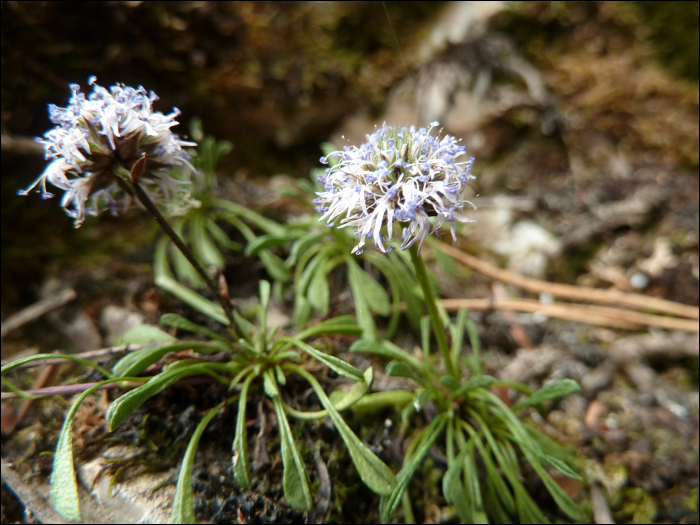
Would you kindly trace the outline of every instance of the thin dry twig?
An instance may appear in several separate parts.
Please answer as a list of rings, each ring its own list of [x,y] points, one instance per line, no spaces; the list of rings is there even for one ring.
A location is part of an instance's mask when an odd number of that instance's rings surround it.
[[[637,330],[650,326],[654,326],[672,330],[681,330],[691,332],[700,332],[700,327],[696,321],[688,319],[680,319],[647,314],[626,310],[594,305],[583,305],[563,303],[543,303],[536,300],[524,299],[495,300],[489,299],[445,299],[441,302],[446,310],[452,311],[464,308],[479,310],[500,309],[534,313],[541,312],[551,317],[610,327]]]
[[[638,310],[650,310],[692,319],[700,319],[700,309],[695,307],[659,298],[638,294],[621,292],[616,290],[605,290],[554,283],[526,277],[510,271],[498,268],[475,257],[465,253],[443,242],[438,242],[438,248],[463,264],[497,280],[509,283],[534,293],[549,293],[554,296],[567,299],[606,304],[615,304]]]
[[[1,465],[2,482],[6,484],[23,504],[28,512],[34,515],[38,522],[43,523],[67,524],[72,522],[65,519],[50,507],[37,490],[26,483],[10,464],[3,459]]]
[[[71,288],[67,288],[62,290],[55,295],[42,300],[30,306],[7,318],[0,326],[0,339],[5,337],[5,335],[18,328],[30,322],[35,320],[53,310],[60,307],[76,298],[76,292]]]

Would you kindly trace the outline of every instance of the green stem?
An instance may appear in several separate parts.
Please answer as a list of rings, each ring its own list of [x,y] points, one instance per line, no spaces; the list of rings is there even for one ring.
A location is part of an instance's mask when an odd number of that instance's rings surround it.
[[[139,183],[132,180],[132,175],[125,169],[118,165],[113,168],[123,183],[132,191],[128,192],[136,196],[148,211],[156,220],[160,226],[199,274],[222,307],[229,321],[229,328],[235,331],[235,326],[230,302],[225,300],[214,282],[197,261],[192,252],[170,226],[151,199],[141,187]]]
[[[450,350],[446,336],[446,332],[440,319],[435,296],[431,287],[426,267],[419,253],[415,243],[410,249],[411,258],[416,272],[417,277],[422,289],[435,334],[438,346],[442,355],[446,371],[448,374],[458,378],[452,362]]]

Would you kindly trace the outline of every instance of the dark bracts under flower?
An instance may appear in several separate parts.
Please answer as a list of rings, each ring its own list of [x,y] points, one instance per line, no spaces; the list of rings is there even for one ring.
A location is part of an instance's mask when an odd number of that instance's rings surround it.
[[[394,222],[409,223],[403,228],[401,249],[406,249],[418,242],[419,250],[427,236],[437,232],[444,222],[451,223],[451,234],[455,238],[454,221],[475,222],[461,215],[465,203],[474,206],[462,197],[470,179],[476,178],[469,173],[474,158],[457,163],[457,158],[465,154],[464,149],[453,136],[442,137],[429,135],[436,122],[428,128],[396,128],[385,125],[367,137],[368,141],[360,147],[353,146],[330,154],[340,161],[319,178],[326,188],[314,202],[330,227],[339,216],[345,214],[339,227],[354,226],[358,243],[352,253],[361,253],[366,239],[370,237],[382,252],[392,251],[393,247],[385,248],[384,243],[393,239]],[[326,165],[329,159],[323,156],[320,161]],[[436,217],[431,227],[429,217]],[[386,226],[387,237],[382,232]]]
[[[46,189],[46,181],[65,191],[62,202],[67,214],[75,219],[75,226],[79,228],[87,214],[96,215],[108,207],[116,214],[118,206],[126,210],[131,202],[130,193],[115,171],[120,168],[129,173],[142,157],[146,165],[139,166],[142,178],[138,181],[153,200],[163,200],[168,208],[184,208],[197,204],[190,197],[186,187],[191,181],[172,177],[170,173],[177,166],[186,177],[197,172],[188,161],[189,157],[181,147],[196,145],[182,140],[169,129],[178,123],[174,119],[180,113],[176,110],[168,115],[152,111],[152,103],[158,98],[152,91],[149,95],[142,86],[137,89],[117,84],[108,90],[96,84],[92,76],[93,93],[86,97],[77,85],[71,85],[73,94],[66,108],[49,105],[50,118],[57,126],[38,141],[44,145],[47,159],[52,161],[41,176],[26,190],[21,190],[18,194],[25,195],[36,186],[44,198],[54,197]]]

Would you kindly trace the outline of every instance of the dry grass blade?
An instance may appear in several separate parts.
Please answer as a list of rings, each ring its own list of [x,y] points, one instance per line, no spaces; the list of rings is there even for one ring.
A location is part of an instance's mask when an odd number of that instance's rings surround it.
[[[542,303],[536,300],[524,299],[493,300],[488,299],[446,299],[441,302],[447,311],[455,311],[461,308],[465,308],[478,310],[501,309],[532,313],[541,312],[551,317],[611,327],[636,330],[652,326],[673,330],[680,330],[692,332],[700,332],[700,327],[696,321],[688,319],[681,319],[652,315],[626,310],[594,305],[583,305],[560,303]]]
[[[606,304],[615,304],[639,310],[650,310],[691,319],[700,319],[700,312],[699,308],[645,295],[621,292],[616,290],[603,290],[548,282],[526,277],[508,270],[500,269],[473,256],[467,254],[447,244],[440,242],[438,248],[463,264],[497,280],[509,283],[534,293],[549,293],[554,296],[574,300]]]

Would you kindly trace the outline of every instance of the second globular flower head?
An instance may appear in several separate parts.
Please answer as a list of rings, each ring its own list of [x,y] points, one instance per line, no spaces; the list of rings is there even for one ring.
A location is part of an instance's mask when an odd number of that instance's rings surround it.
[[[51,161],[44,172],[29,188],[18,192],[23,196],[36,187],[44,199],[54,197],[46,189],[46,181],[65,191],[61,202],[67,214],[75,219],[75,226],[79,227],[87,215],[96,215],[108,207],[116,213],[117,206],[127,209],[132,198],[114,171],[123,170],[130,172],[139,159],[145,161],[140,170],[143,174],[139,182],[152,198],[163,201],[167,208],[176,208],[196,204],[189,197],[186,185],[190,183],[189,176],[197,172],[189,161],[189,156],[181,147],[197,145],[182,140],[169,129],[177,123],[178,109],[167,115],[152,110],[152,103],[159,98],[139,85],[137,89],[119,84],[106,88],[98,85],[94,76],[89,81],[94,91],[86,96],[75,83],[70,86],[73,94],[66,109],[49,104],[49,117],[56,127],[37,140],[44,145],[46,158]],[[172,168],[179,168],[182,179],[171,176]]]
[[[450,222],[452,237],[456,241],[454,221],[475,222],[462,215],[465,204],[472,204],[462,198],[470,180],[475,178],[469,171],[475,159],[459,160],[465,153],[465,147],[458,144],[458,140],[448,134],[441,138],[429,133],[439,123],[435,122],[426,128],[384,126],[368,137],[361,147],[351,146],[321,158],[322,163],[327,164],[330,157],[334,157],[339,161],[318,178],[326,187],[313,202],[330,227],[340,217],[340,227],[354,227],[358,242],[352,253],[362,253],[366,239],[370,238],[382,252],[392,251],[393,247],[385,248],[384,243],[393,240],[395,223],[404,223],[401,248],[405,250],[417,242],[419,251],[426,238],[439,230],[443,223]],[[435,217],[432,226],[429,217]]]

